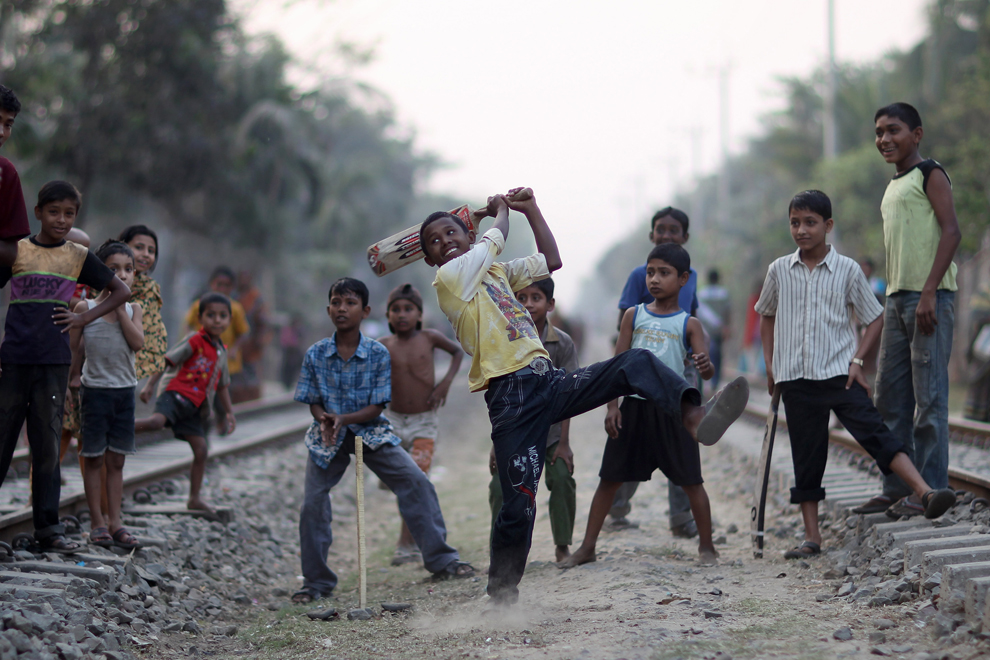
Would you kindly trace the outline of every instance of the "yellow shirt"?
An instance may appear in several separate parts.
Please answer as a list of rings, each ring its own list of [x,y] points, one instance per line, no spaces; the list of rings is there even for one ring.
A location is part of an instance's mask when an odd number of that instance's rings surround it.
[[[228,350],[228,370],[230,374],[240,373],[242,369],[242,362],[240,351],[232,349],[238,338],[248,333],[250,329],[243,306],[237,301],[231,299],[231,322],[227,329],[221,336],[221,340]],[[185,318],[185,322],[192,332],[197,332],[201,327],[199,320],[199,302],[195,301],[189,309]]]
[[[495,263],[495,259],[504,247],[504,238],[498,229],[490,229],[470,251],[440,267],[433,284],[437,292],[439,305],[449,320],[463,349],[472,359],[468,385],[472,392],[486,389],[490,379],[511,373],[527,366],[536,357],[549,357],[541,342],[534,323],[525,308],[516,299],[513,293],[549,276],[545,256],[538,254],[504,263]]]
[[[881,203],[887,272],[887,295],[902,291],[922,292],[932,267],[941,236],[941,230],[925,190],[928,176],[935,169],[943,169],[936,161],[929,159],[893,178],[888,185]],[[956,281],[957,265],[952,263],[939,284],[938,290],[957,291]]]

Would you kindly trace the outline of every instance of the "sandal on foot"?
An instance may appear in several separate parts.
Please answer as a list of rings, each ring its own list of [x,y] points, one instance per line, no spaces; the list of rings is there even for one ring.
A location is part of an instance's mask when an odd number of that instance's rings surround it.
[[[925,511],[924,507],[920,504],[912,501],[907,496],[899,500],[889,507],[885,512],[887,516],[895,520],[898,520],[903,517],[912,517],[922,515]]]
[[[399,566],[412,563],[422,563],[422,553],[417,549],[396,548],[390,563],[393,566]]]
[[[894,499],[886,495],[882,494],[873,497],[863,504],[852,509],[851,511],[856,514],[871,514],[884,512],[894,504]]]
[[[466,562],[454,560],[443,569],[433,574],[434,581],[439,581],[451,579],[461,579],[475,577],[476,571],[473,566]]]
[[[948,489],[930,490],[922,496],[922,504],[924,507],[924,514],[925,518],[930,519],[938,518],[955,505],[956,501],[956,496],[954,490]]]
[[[745,377],[740,376],[727,385],[713,396],[705,405],[705,415],[698,427],[696,434],[698,443],[707,446],[714,445],[719,441],[725,432],[743,413],[749,400],[749,385]]]
[[[107,527],[96,527],[91,530],[89,537],[89,542],[90,544],[106,548],[112,547],[114,545],[114,541]]]
[[[784,559],[801,559],[809,557],[816,556],[821,554],[821,549],[819,544],[809,541],[804,541],[800,546],[784,553]]]
[[[39,544],[42,552],[50,552],[67,555],[76,554],[82,550],[82,546],[78,543],[74,541],[67,540],[63,534],[56,534],[40,541]]]
[[[323,595],[318,591],[311,587],[303,587],[303,588],[294,593],[291,598],[291,602],[295,604],[308,604],[320,599]]]
[[[142,544],[124,527],[121,527],[112,533],[112,538],[113,544],[117,547],[129,550],[140,549]]]

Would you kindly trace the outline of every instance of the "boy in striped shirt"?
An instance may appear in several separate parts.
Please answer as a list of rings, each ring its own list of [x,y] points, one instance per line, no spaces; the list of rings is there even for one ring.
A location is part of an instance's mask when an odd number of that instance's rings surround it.
[[[903,444],[894,437],[870,399],[869,386],[863,374],[863,360],[880,336],[883,324],[881,308],[857,262],[841,255],[825,240],[833,226],[831,202],[822,191],[810,190],[798,194],[789,203],[790,230],[799,250],[774,261],[769,267],[761,295],[754,309],[761,315],[761,332],[770,394],[779,386],[787,417],[795,422],[788,426],[795,474],[795,487],[791,489],[791,503],[800,505],[805,528],[805,543],[783,555],[791,560],[820,554],[821,538],[818,526],[818,504],[826,495],[821,485],[827,459],[829,412],[834,411],[842,424],[876,461],[883,474],[898,474],[920,498],[927,518],[938,518],[956,502],[952,489],[931,490],[910,459]],[[858,346],[849,307],[867,328]]]

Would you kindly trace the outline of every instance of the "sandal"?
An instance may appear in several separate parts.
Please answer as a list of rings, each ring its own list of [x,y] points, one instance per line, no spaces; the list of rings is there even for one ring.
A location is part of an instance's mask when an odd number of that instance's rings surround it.
[[[117,547],[129,550],[140,549],[142,544],[124,527],[121,527],[112,533],[112,538],[113,544]]]
[[[745,377],[740,376],[731,382],[713,396],[705,405],[705,415],[698,427],[696,433],[697,440],[701,445],[710,446],[716,444],[729,427],[739,418],[745,409],[749,399],[749,385]]]
[[[804,541],[800,546],[784,553],[784,559],[801,559],[819,555],[821,554],[821,549],[819,544],[809,541]]]
[[[938,518],[955,505],[956,501],[956,495],[953,489],[928,490],[922,497],[922,504],[924,507],[924,514],[925,518],[930,519]]]
[[[867,514],[882,513],[886,511],[894,502],[893,498],[883,494],[882,494],[873,497],[863,504],[850,510],[856,514]]]
[[[390,563],[393,566],[399,566],[412,563],[422,563],[422,555],[420,550],[414,549],[396,548]]]
[[[450,563],[443,569],[433,574],[433,581],[441,581],[451,579],[461,579],[475,577],[476,571],[473,566],[466,562],[455,560]]]
[[[91,530],[89,537],[89,542],[90,544],[106,548],[112,547],[114,544],[114,540],[107,527],[96,527]]]
[[[51,552],[59,554],[71,555],[77,553],[82,550],[82,546],[78,542],[67,540],[63,534],[56,534],[40,541],[39,544],[42,552]]]
[[[322,598],[322,594],[314,588],[310,587],[304,587],[292,595],[291,602],[295,604],[309,604]]]
[[[914,517],[925,513],[925,509],[921,504],[911,501],[908,496],[899,500],[889,507],[885,512],[888,517],[897,520],[903,517]]]

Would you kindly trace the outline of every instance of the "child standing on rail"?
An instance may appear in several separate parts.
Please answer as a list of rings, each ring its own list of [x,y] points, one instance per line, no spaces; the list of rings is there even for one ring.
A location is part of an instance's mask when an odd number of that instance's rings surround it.
[[[596,560],[596,541],[617,490],[625,483],[648,481],[655,470],[660,469],[670,482],[682,488],[689,500],[693,519],[698,522],[699,552],[702,562],[711,564],[716,562],[718,554],[713,545],[710,503],[702,481],[699,446],[675,419],[652,403],[635,396],[625,396],[620,409],[617,400],[609,401],[605,425],[608,435],[600,472],[601,481],[593,498],[583,544],[560,567],[568,568]],[[704,331],[699,320],[691,316],[679,306],[678,296],[690,277],[690,256],[677,243],[665,243],[653,248],[648,257],[644,278],[647,289],[654,299],[654,303],[637,305],[624,313],[615,350],[617,356],[633,348],[647,349],[672,370],[683,370],[685,361],[689,356],[701,377],[707,380],[714,375]]]
[[[458,345],[436,330],[422,328],[423,301],[420,292],[408,283],[396,287],[388,296],[387,316],[389,329],[393,334],[380,340],[390,353],[392,386],[391,400],[384,414],[392,426],[394,434],[402,440],[401,445],[425,474],[429,474],[439,429],[437,409],[444,404],[451,384],[460,367],[463,353]],[[422,562],[422,555],[414,541],[407,525],[403,519],[397,547],[392,559],[392,565]],[[451,360],[447,373],[439,384],[435,383],[434,352],[437,348],[450,354]]]
[[[91,514],[90,543],[104,547],[139,548],[140,544],[121,523],[124,456],[135,453],[134,429],[135,417],[135,352],[141,349],[144,341],[141,306],[135,303],[125,303],[110,313],[70,332],[72,351],[70,384],[78,389],[82,420],[80,457],[83,468],[84,487]],[[135,278],[134,256],[127,244],[110,239],[98,249],[96,255],[124,284],[130,286]],[[74,308],[81,315],[107,299],[109,292],[104,290],[97,298],[80,300]],[[104,492],[106,496],[106,519],[103,513]]]
[[[908,103],[894,103],[875,112],[875,143],[885,161],[897,169],[881,201],[887,273],[887,287],[879,365],[876,381],[876,406],[896,438],[901,442],[924,479],[936,489],[948,486],[948,364],[952,346],[957,267],[952,261],[961,239],[949,178],[940,164],[932,159],[923,159],[918,150],[924,133],[919,112]],[[892,517],[920,515],[925,508],[908,484],[892,475],[884,478],[882,493],[853,511],[866,513],[887,510]]]
[[[314,421],[305,438],[308,451],[303,504],[300,516],[300,541],[303,587],[292,596],[293,603],[307,603],[330,596],[337,584],[337,575],[326,565],[327,554],[332,543],[330,490],[340,481],[349,463],[359,436],[363,439],[365,464],[396,494],[400,513],[423,557],[425,567],[438,578],[465,578],[474,576],[474,568],[459,559],[458,552],[446,543],[446,530],[435,489],[424,472],[402,448],[383,412],[392,395],[389,351],[378,342],[361,334],[361,323],[370,313],[368,289],[364,283],[352,278],[341,278],[331,285],[327,312],[335,327],[335,333],[311,346],[306,353],[295,393],[295,400],[309,405]]]
[[[495,224],[472,249],[476,236],[459,218],[447,212],[434,212],[421,224],[420,239],[427,265],[439,267],[434,283],[440,306],[450,321],[465,352],[473,356],[468,384],[472,391],[488,390],[485,396],[492,425],[492,438],[504,501],[492,532],[488,593],[494,606],[507,606],[518,600],[518,586],[525,568],[532,537],[538,481],[544,464],[547,434],[552,424],[593,409],[623,395],[639,394],[683,422],[691,436],[706,445],[714,444],[742,412],[749,397],[745,380],[740,378],[715,396],[706,415],[699,392],[647,350],[634,350],[568,374],[552,367],[532,319],[513,294],[562,267],[556,242],[529,188],[517,188],[491,198],[485,214],[495,215]],[[505,263],[495,263],[509,231],[509,208],[524,213],[532,229],[540,253]]]
[[[20,241],[13,267],[0,268],[0,287],[11,282],[11,304],[7,312],[6,331],[0,350],[0,451],[0,485],[6,476],[22,425],[27,420],[28,438],[32,456],[32,484],[35,537],[44,551],[69,554],[79,551],[79,544],[66,539],[59,515],[61,477],[58,461],[62,418],[71,359],[69,332],[83,327],[125,303],[130,294],[128,287],[94,255],[85,248],[64,239],[72,228],[81,203],[81,196],[74,186],[64,181],[53,181],[44,185],[39,193],[35,214],[42,226],[37,235]],[[67,308],[78,283],[109,292],[109,296],[90,310],[77,314]]]
[[[548,504],[549,517],[555,546],[555,558],[558,563],[565,560],[570,554],[576,511],[576,483],[573,477],[574,466],[569,434],[570,420],[566,419],[550,427],[546,440],[545,484],[550,493]],[[526,309],[535,324],[541,343],[546,350],[554,367],[572,373],[579,368],[576,349],[572,337],[549,322],[548,315],[555,307],[553,280],[548,277],[516,292],[516,298]],[[502,494],[493,447],[490,453],[489,466],[492,477],[489,486],[489,499],[493,527],[502,506]]]
[[[956,502],[953,489],[933,490],[912,463],[904,444],[893,434],[870,399],[868,382],[863,374],[864,359],[883,329],[882,307],[878,303],[860,266],[853,260],[840,255],[825,239],[833,227],[831,201],[822,191],[810,190],[797,194],[788,205],[791,234],[798,247],[796,252],[771,263],[755,310],[761,315],[761,334],[770,394],[779,386],[787,418],[799,422],[788,425],[795,475],[795,487],[791,489],[791,502],[800,506],[805,527],[804,544],[787,552],[784,558],[797,559],[820,554],[821,537],[818,525],[818,502],[826,497],[821,485],[827,461],[830,410],[876,461],[884,475],[897,474],[916,494],[927,518],[938,518]],[[867,327],[858,345],[849,307]]]
[[[189,443],[194,457],[190,478],[190,492],[186,507],[192,510],[202,510],[212,513],[212,508],[202,499],[200,494],[208,457],[208,445],[206,439],[206,426],[215,399],[224,414],[220,422],[226,434],[232,432],[236,426],[228,389],[230,381],[226,351],[221,337],[230,322],[231,307],[229,299],[221,293],[209,292],[199,299],[199,331],[189,335],[165,354],[166,369],[164,381],[159,385],[155,411],[150,417],[137,420],[135,424],[136,432],[159,430],[166,426],[171,426],[175,437]],[[153,388],[163,374],[157,374],[151,378]]]

